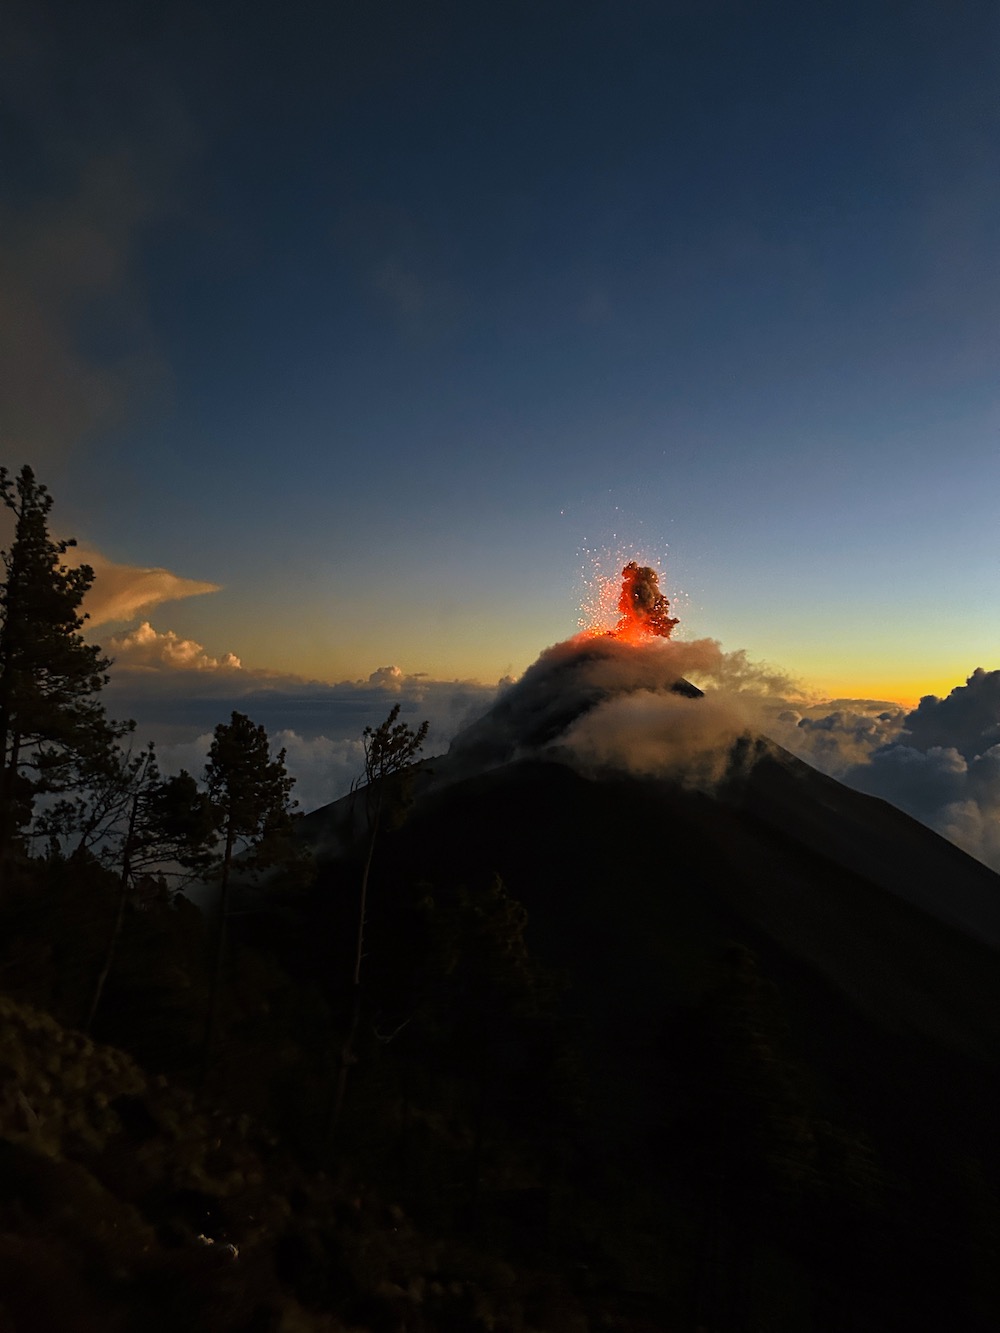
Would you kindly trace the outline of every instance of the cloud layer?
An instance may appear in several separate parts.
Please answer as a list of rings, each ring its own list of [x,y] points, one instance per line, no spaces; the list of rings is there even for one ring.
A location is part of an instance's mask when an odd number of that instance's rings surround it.
[[[922,698],[917,708],[905,716],[897,736],[873,751],[866,762],[855,763],[844,773],[844,781],[870,793],[886,798],[1000,871],[1000,670],[988,671],[978,668],[945,698],[930,695]]]
[[[806,762],[853,787],[888,800],[1000,871],[1000,671],[977,670],[944,699],[927,695],[912,712],[885,700],[812,700],[778,669],[755,663],[742,651],[726,653],[715,640],[662,641],[634,647],[610,638],[578,637],[547,649],[517,682],[439,681],[386,664],[362,680],[327,683],[243,667],[235,653],[210,654],[201,644],[145,623],[106,642],[115,662],[107,695],[114,716],[137,718],[141,739],[156,739],[166,764],[201,770],[214,727],[237,709],[266,726],[275,746],[285,746],[302,808],[311,809],[344,794],[362,770],[361,730],[378,724],[396,703],[412,726],[429,719],[428,756],[450,749],[448,761],[460,770],[502,763],[522,752],[558,754],[588,769],[616,768],[677,779],[704,788],[721,778],[731,742],[746,732],[765,734]],[[680,678],[697,684],[706,697],[692,699],[671,689]]]
[[[105,642],[114,662],[105,701],[112,716],[136,718],[138,741],[155,740],[164,770],[173,772],[182,767],[200,775],[216,725],[238,710],[267,728],[274,749],[286,748],[288,770],[297,780],[295,795],[305,811],[343,796],[363,770],[362,731],[366,725],[378,725],[397,702],[405,719],[415,726],[426,718],[430,724],[426,754],[441,753],[462,724],[486,710],[496,697],[498,688],[471,681],[436,681],[389,664],[376,669],[364,680],[331,683],[308,680],[297,676],[244,668],[234,653],[210,654],[202,644],[144,623]]]
[[[761,729],[799,757],[853,787],[886,800],[925,823],[995,869],[1000,870],[1000,672],[978,668],[946,697],[925,696],[911,712],[885,701],[845,700],[817,702],[790,700],[783,708],[778,700],[764,701],[759,711]]]

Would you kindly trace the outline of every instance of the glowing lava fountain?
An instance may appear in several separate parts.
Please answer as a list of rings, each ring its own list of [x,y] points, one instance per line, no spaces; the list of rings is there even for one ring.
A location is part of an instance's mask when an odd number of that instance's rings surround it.
[[[601,578],[590,606],[589,625],[583,630],[588,637],[610,637],[637,644],[654,637],[669,638],[679,619],[669,615],[670,604],[665,595],[659,591],[657,570],[649,566],[641,566],[634,560],[628,562],[622,570],[620,591],[617,600],[618,620],[612,629],[606,628],[615,592],[615,582],[608,578]]]

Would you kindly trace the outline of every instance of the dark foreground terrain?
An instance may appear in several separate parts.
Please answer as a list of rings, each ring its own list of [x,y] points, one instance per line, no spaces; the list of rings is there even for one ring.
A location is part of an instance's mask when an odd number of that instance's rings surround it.
[[[397,828],[386,825],[374,847],[360,992],[350,985],[365,838],[348,838],[344,803],[307,817],[304,837],[322,850],[310,888],[272,881],[233,913],[220,1046],[207,1071],[201,1067],[211,924],[187,901],[163,895],[132,904],[92,1040],[79,1032],[115,908],[114,886],[95,864],[27,862],[3,905],[0,1118],[0,1331],[261,1330],[566,1331],[995,1329],[1000,1323],[1000,1156],[996,1145],[1000,975],[993,940],[997,877],[895,810],[838,786],[766,746],[734,755],[731,780],[712,796],[661,782],[584,777],[562,763],[512,760],[453,782],[428,782]]]

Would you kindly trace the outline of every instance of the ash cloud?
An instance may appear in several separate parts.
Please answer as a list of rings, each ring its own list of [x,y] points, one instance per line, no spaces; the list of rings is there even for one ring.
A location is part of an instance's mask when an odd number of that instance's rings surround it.
[[[47,470],[87,433],[121,424],[130,399],[160,383],[165,372],[131,285],[133,236],[150,211],[127,161],[110,159],[89,164],[85,175],[56,203],[45,201],[15,218],[8,209],[0,213],[0,282],[4,288],[6,312],[0,339],[0,385],[3,389],[0,425],[11,453]],[[98,305],[115,306],[114,317],[134,333],[129,349],[115,360],[99,363],[85,351],[79,330],[85,315]]]
[[[748,729],[749,715],[733,694],[711,699],[699,698],[691,677],[707,684],[730,673],[748,675],[748,664],[732,664],[714,639],[683,642],[655,639],[636,645],[611,636],[581,636],[547,649],[521,679],[503,691],[491,711],[458,734],[448,754],[459,772],[494,765],[531,754],[567,759],[585,770],[612,768],[649,775],[682,777],[688,782],[711,783],[721,776],[731,744]]]
[[[723,779],[730,764],[730,755],[735,742],[748,731],[747,720],[728,700],[705,698],[693,698],[667,690],[654,691],[643,689],[603,702],[570,726],[559,746],[583,769],[626,771],[637,776],[667,778],[700,790],[711,790]]]

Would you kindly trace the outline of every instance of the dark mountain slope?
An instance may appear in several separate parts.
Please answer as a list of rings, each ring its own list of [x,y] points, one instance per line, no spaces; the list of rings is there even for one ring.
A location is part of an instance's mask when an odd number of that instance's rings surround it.
[[[379,838],[369,899],[366,956],[368,1005],[385,1028],[381,1005],[418,1027],[392,976],[422,949],[419,905],[476,904],[496,874],[527,913],[526,945],[540,966],[566,979],[561,1009],[583,1070],[582,1120],[565,1133],[595,1183],[535,1184],[550,1201],[568,1188],[574,1212],[592,1210],[605,1264],[617,1253],[618,1287],[664,1303],[658,1327],[829,1329],[995,1328],[1000,1314],[1000,1152],[995,1131],[1000,1112],[1000,878],[904,813],[818,773],[769,741],[746,735],[729,751],[725,777],[711,790],[580,763],[579,721],[625,691],[644,707],[658,691],[676,696],[665,712],[685,725],[698,718],[699,698],[681,701],[648,654],[635,672],[622,648],[598,642],[579,654],[557,647],[441,759],[419,766],[405,823]],[[307,817],[304,832],[325,854],[326,916],[313,937],[350,939],[360,805],[347,800]],[[465,1039],[453,1070],[489,1067],[490,1034]]]
[[[834,1125],[840,1189],[862,1189],[868,1150],[848,1146],[868,1141],[881,1203],[843,1225],[874,1228],[856,1254],[847,1233],[824,1240],[825,1255],[811,1254],[808,1226],[796,1240],[774,1216],[749,1218],[741,1209],[778,1208],[781,1185],[717,1204],[740,1235],[756,1226],[835,1303],[830,1281],[859,1315],[838,1311],[810,1322],[801,1311],[780,1328],[938,1328],[961,1312],[966,1327],[987,1329],[1000,1309],[1000,1297],[965,1292],[974,1244],[993,1254],[1000,1168],[995,1129],[1000,1112],[1000,960],[986,942],[918,908],[946,886],[956,902],[991,911],[997,877],[935,834],[879,801],[858,795],[765,743],[735,755],[731,778],[713,796],[672,783],[610,774],[588,778],[559,761],[526,759],[447,784],[444,763],[399,830],[378,845],[368,938],[372,969],[392,948],[405,885],[423,885],[437,897],[500,877],[528,913],[528,946],[541,963],[567,978],[565,1008],[587,1078],[584,1151],[626,1185],[624,1236],[639,1226],[637,1191],[666,1191],[660,1245],[688,1244],[712,1183],[714,1153],[736,1171],[740,1162],[698,1127],[704,1118],[699,1026],[721,995],[762,1063],[754,1074],[774,1134],[788,1086],[804,1083],[788,1104],[815,1110],[787,1112],[808,1143]],[[762,981],[744,986],[725,970],[734,945],[751,950]],[[737,1107],[736,1134],[757,1114],[740,1098],[741,1067],[715,1094]],[[787,1036],[774,1037],[752,1007],[773,988]],[[630,1283],[646,1293],[659,1289],[657,1260],[637,1261]],[[815,1243],[830,1221],[829,1204],[797,1203],[800,1219],[815,1216]],[[728,1257],[726,1284],[743,1282],[735,1249]],[[736,1316],[717,1316],[720,1327],[744,1327]]]
[[[986,866],[889,803],[857,791],[823,774],[769,741],[757,743],[745,781],[729,788],[725,796],[741,809],[815,852],[992,945],[1000,948],[1000,877]]]
[[[575,938],[585,928],[581,912],[595,912],[593,927],[600,939],[635,930],[645,945],[661,936],[660,950],[676,928],[677,913],[718,924],[721,915],[752,923],[788,952],[815,967],[883,1025],[937,1035],[985,1058],[1000,1048],[1000,1007],[982,1003],[997,970],[991,947],[1000,945],[1000,877],[937,834],[883,801],[852,790],[813,769],[769,741],[744,742],[736,749],[729,778],[713,796],[669,782],[637,779],[613,773],[587,778],[565,764],[528,758],[451,782],[452,758],[435,759],[418,776],[418,800],[393,853],[393,873],[452,878],[495,870],[518,887],[541,922],[553,914],[563,931],[571,911]],[[307,817],[309,837],[321,844],[345,824],[351,797]]]
[[[591,978],[604,979],[622,995],[638,985],[644,957],[657,968],[657,987],[675,990],[692,967],[689,947],[749,928],[797,961],[815,969],[887,1031],[920,1033],[988,1061],[1000,1050],[1000,969],[992,949],[913,905],[947,889],[958,900],[978,898],[989,908],[1000,881],[991,872],[915,821],[810,770],[765,760],[718,798],[667,783],[609,776],[591,781],[563,765],[524,761],[433,792],[416,809],[385,856],[383,874],[455,880],[497,871],[529,908],[534,933],[547,954]]]

